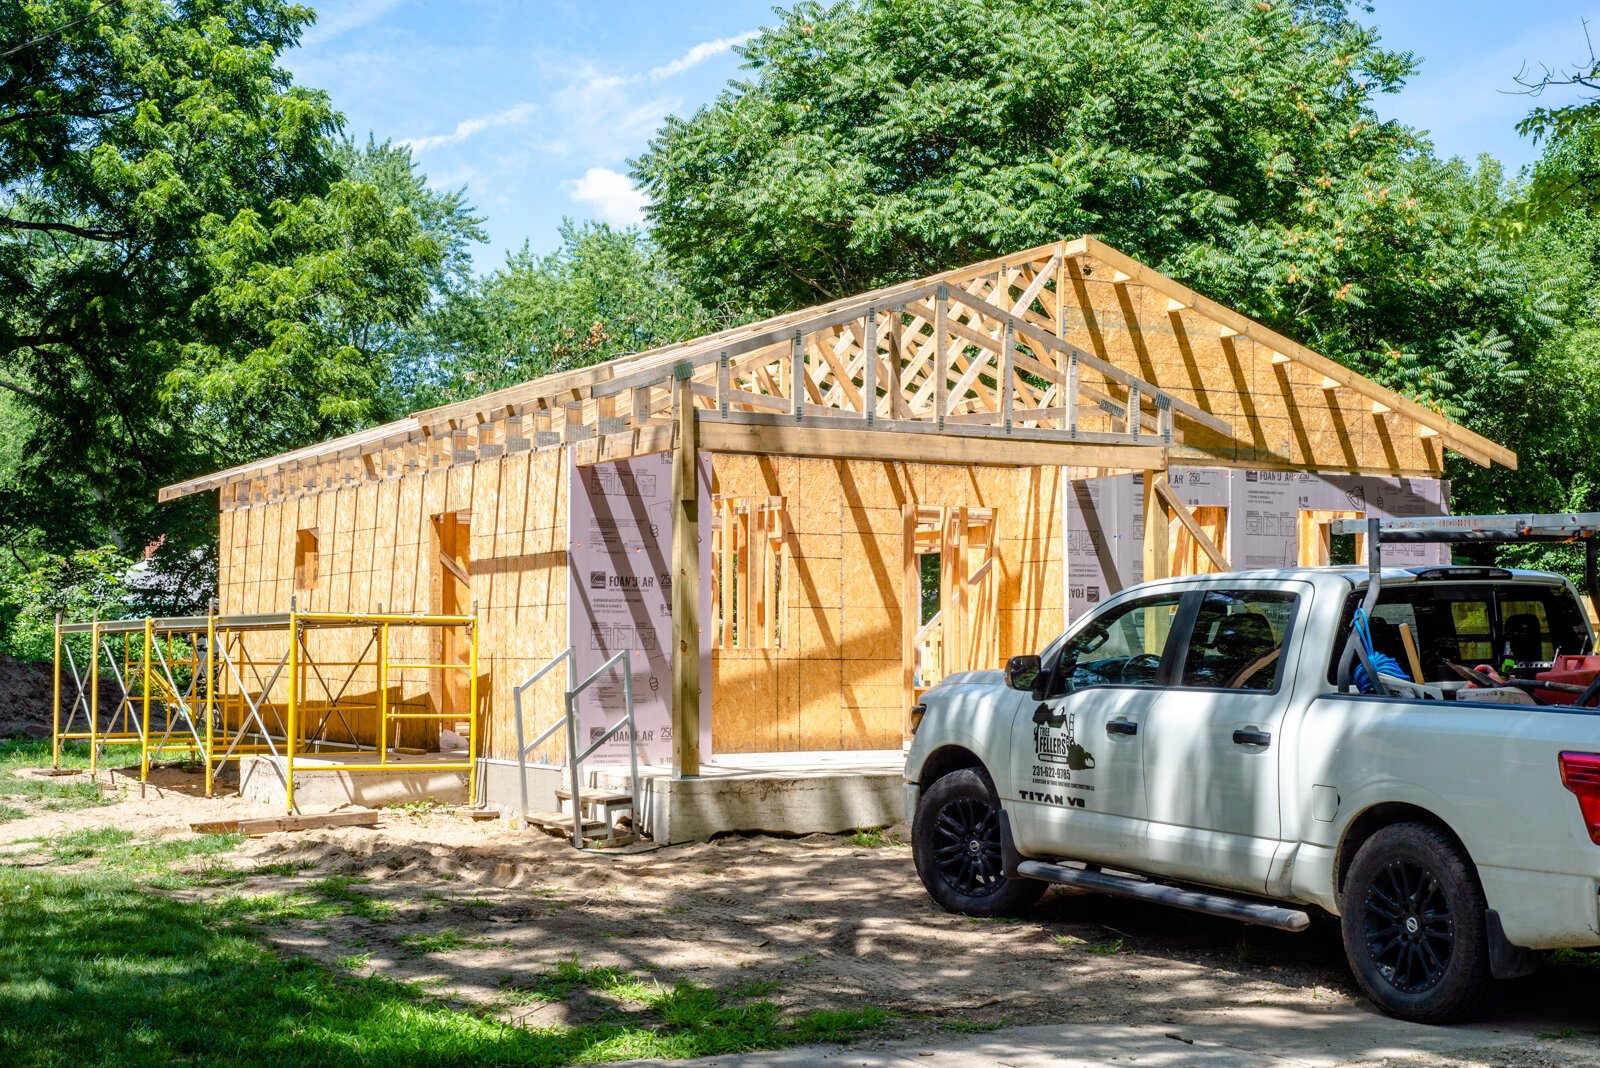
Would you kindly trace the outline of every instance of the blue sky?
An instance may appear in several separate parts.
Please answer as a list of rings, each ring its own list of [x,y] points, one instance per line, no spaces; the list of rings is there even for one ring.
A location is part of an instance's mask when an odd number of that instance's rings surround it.
[[[623,224],[638,222],[644,201],[625,179],[628,159],[638,154],[666,114],[689,115],[740,74],[734,46],[773,18],[771,0],[719,0],[715,5],[638,0],[597,3],[530,0],[312,0],[320,19],[285,61],[301,83],[327,90],[347,118],[349,134],[408,141],[434,185],[451,188],[465,184],[486,222],[491,241],[476,254],[480,269],[490,269],[527,238],[536,252],[553,248],[563,215]],[[1360,17],[1381,27],[1387,46],[1415,52],[1425,63],[1403,93],[1380,102],[1384,114],[1430,131],[1440,153],[1473,156],[1487,151],[1515,168],[1532,160],[1536,150],[1512,129],[1530,105],[1512,79],[1524,65],[1571,65],[1588,57],[1581,23],[1588,18],[1600,42],[1600,0],[1374,0],[1375,12]]]

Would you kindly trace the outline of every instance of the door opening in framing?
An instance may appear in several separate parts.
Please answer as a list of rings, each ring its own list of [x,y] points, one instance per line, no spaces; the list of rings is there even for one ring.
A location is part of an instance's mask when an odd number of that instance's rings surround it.
[[[994,510],[953,506],[907,506],[905,520],[904,666],[907,713],[922,693],[952,673],[994,667],[997,651]]]

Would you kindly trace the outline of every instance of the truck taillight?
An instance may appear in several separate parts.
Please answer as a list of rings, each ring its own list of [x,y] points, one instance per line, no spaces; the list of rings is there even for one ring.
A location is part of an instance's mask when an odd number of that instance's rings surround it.
[[[1564,752],[1560,754],[1560,766],[1563,785],[1577,796],[1584,821],[1592,841],[1600,845],[1600,753]]]

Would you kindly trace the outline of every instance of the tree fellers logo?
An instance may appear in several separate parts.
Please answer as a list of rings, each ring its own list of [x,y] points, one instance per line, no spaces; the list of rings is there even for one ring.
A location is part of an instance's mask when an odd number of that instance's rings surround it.
[[[1036,754],[1039,763],[1061,765],[1072,771],[1093,770],[1095,763],[1093,755],[1075,741],[1075,715],[1069,712],[1061,719],[1039,723],[1034,728],[1034,738]]]

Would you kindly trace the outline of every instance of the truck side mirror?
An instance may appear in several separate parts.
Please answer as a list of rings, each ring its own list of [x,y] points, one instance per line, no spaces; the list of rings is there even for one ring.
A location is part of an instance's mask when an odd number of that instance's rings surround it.
[[[1031,693],[1041,673],[1041,661],[1040,656],[1029,654],[1014,656],[1008,659],[1005,670],[1006,685],[1010,688]]]

